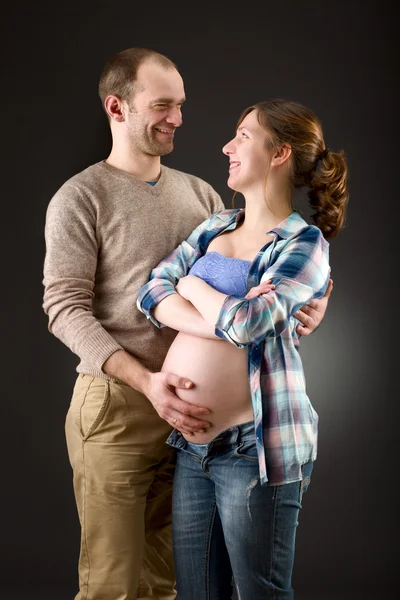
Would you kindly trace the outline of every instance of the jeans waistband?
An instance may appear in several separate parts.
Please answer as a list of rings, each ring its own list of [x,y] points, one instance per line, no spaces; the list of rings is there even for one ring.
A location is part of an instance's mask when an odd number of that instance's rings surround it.
[[[228,445],[253,439],[255,438],[254,421],[251,421],[230,427],[222,431],[214,438],[209,442],[205,444],[198,444],[187,441],[180,432],[175,429],[173,430],[167,440],[168,444],[178,449],[184,449],[195,454],[203,454],[208,452],[211,446]]]

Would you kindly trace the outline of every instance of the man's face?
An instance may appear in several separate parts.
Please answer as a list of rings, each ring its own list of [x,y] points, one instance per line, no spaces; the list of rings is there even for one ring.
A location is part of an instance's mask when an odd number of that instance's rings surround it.
[[[173,143],[175,129],[182,124],[181,108],[185,98],[183,81],[179,73],[173,68],[167,69],[151,61],[141,64],[138,70],[136,85],[137,91],[130,102],[125,114],[125,121],[128,135],[132,144],[139,152],[153,156],[161,156],[170,153],[174,147]]]

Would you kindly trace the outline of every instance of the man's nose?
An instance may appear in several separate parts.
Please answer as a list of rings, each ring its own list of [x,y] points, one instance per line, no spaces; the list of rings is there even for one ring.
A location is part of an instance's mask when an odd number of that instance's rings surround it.
[[[173,107],[175,108],[171,108],[166,119],[167,122],[174,125],[175,127],[179,127],[182,123],[182,118],[181,109],[178,107]]]

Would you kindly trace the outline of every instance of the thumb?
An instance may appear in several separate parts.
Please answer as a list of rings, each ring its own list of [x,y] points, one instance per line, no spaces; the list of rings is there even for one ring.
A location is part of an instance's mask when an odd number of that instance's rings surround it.
[[[327,288],[325,294],[324,293],[325,298],[329,299],[330,296],[333,289],[333,280],[331,279],[329,279],[328,287]]]
[[[187,379],[171,373],[167,373],[167,384],[172,386],[176,388],[184,389],[188,389],[193,387],[193,382]]]

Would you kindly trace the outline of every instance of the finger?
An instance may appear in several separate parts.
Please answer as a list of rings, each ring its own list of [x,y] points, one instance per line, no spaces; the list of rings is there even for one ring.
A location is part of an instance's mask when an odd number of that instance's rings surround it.
[[[174,413],[174,416],[167,419],[170,424],[177,429],[180,430],[191,431],[189,432],[196,433],[203,432],[212,425],[208,422],[204,421],[188,416],[186,416],[180,413]]]
[[[254,290],[250,290],[252,291],[249,291],[245,297],[245,299],[252,299],[257,297],[258,296],[257,292],[254,292]]]
[[[179,431],[184,435],[188,437],[194,436],[195,435],[193,431],[189,431],[182,428],[180,428]]]
[[[191,418],[191,422],[195,424],[197,430],[202,426],[209,428],[210,422],[200,420],[211,413],[211,410],[203,406],[198,406],[181,399],[172,391],[167,388],[162,389],[162,395],[158,400],[155,407],[160,417],[176,427],[178,425],[172,420],[179,418],[180,419],[179,424],[181,424],[186,415]],[[192,429],[192,427],[188,426],[188,430]]]
[[[163,418],[168,420],[170,418],[183,417],[187,416],[192,417],[194,421],[197,425],[203,417],[210,414],[212,411],[204,406],[200,406],[193,404],[181,399],[172,392],[168,393],[168,389],[163,397],[167,397],[167,402],[164,401],[164,407],[165,409]],[[208,422],[204,423],[209,426]]]
[[[167,381],[166,380],[167,385],[170,385],[176,388],[183,389],[189,389],[193,388],[194,384],[190,380],[176,375],[171,373],[167,373],[166,377]]]
[[[316,310],[311,307],[307,305],[304,305],[295,315],[297,316],[298,314],[302,316],[303,315],[307,315],[311,316],[315,311]]]
[[[248,292],[248,293],[245,297],[245,299],[252,299],[258,297],[259,293],[254,289],[253,289]]]
[[[302,311],[298,311],[295,316],[296,316],[303,326],[310,327],[312,326],[313,320],[310,316],[303,312],[303,309]]]
[[[245,299],[251,299],[267,293],[272,290],[275,289],[275,285],[273,284],[262,283],[255,287],[251,288],[245,297]]]
[[[299,324],[298,324],[296,328],[296,330],[298,334],[303,336],[308,335],[311,333],[311,329],[310,329]]]
[[[264,288],[271,289],[275,289],[275,284],[268,282],[263,282],[256,286],[257,287],[262,289]]]

